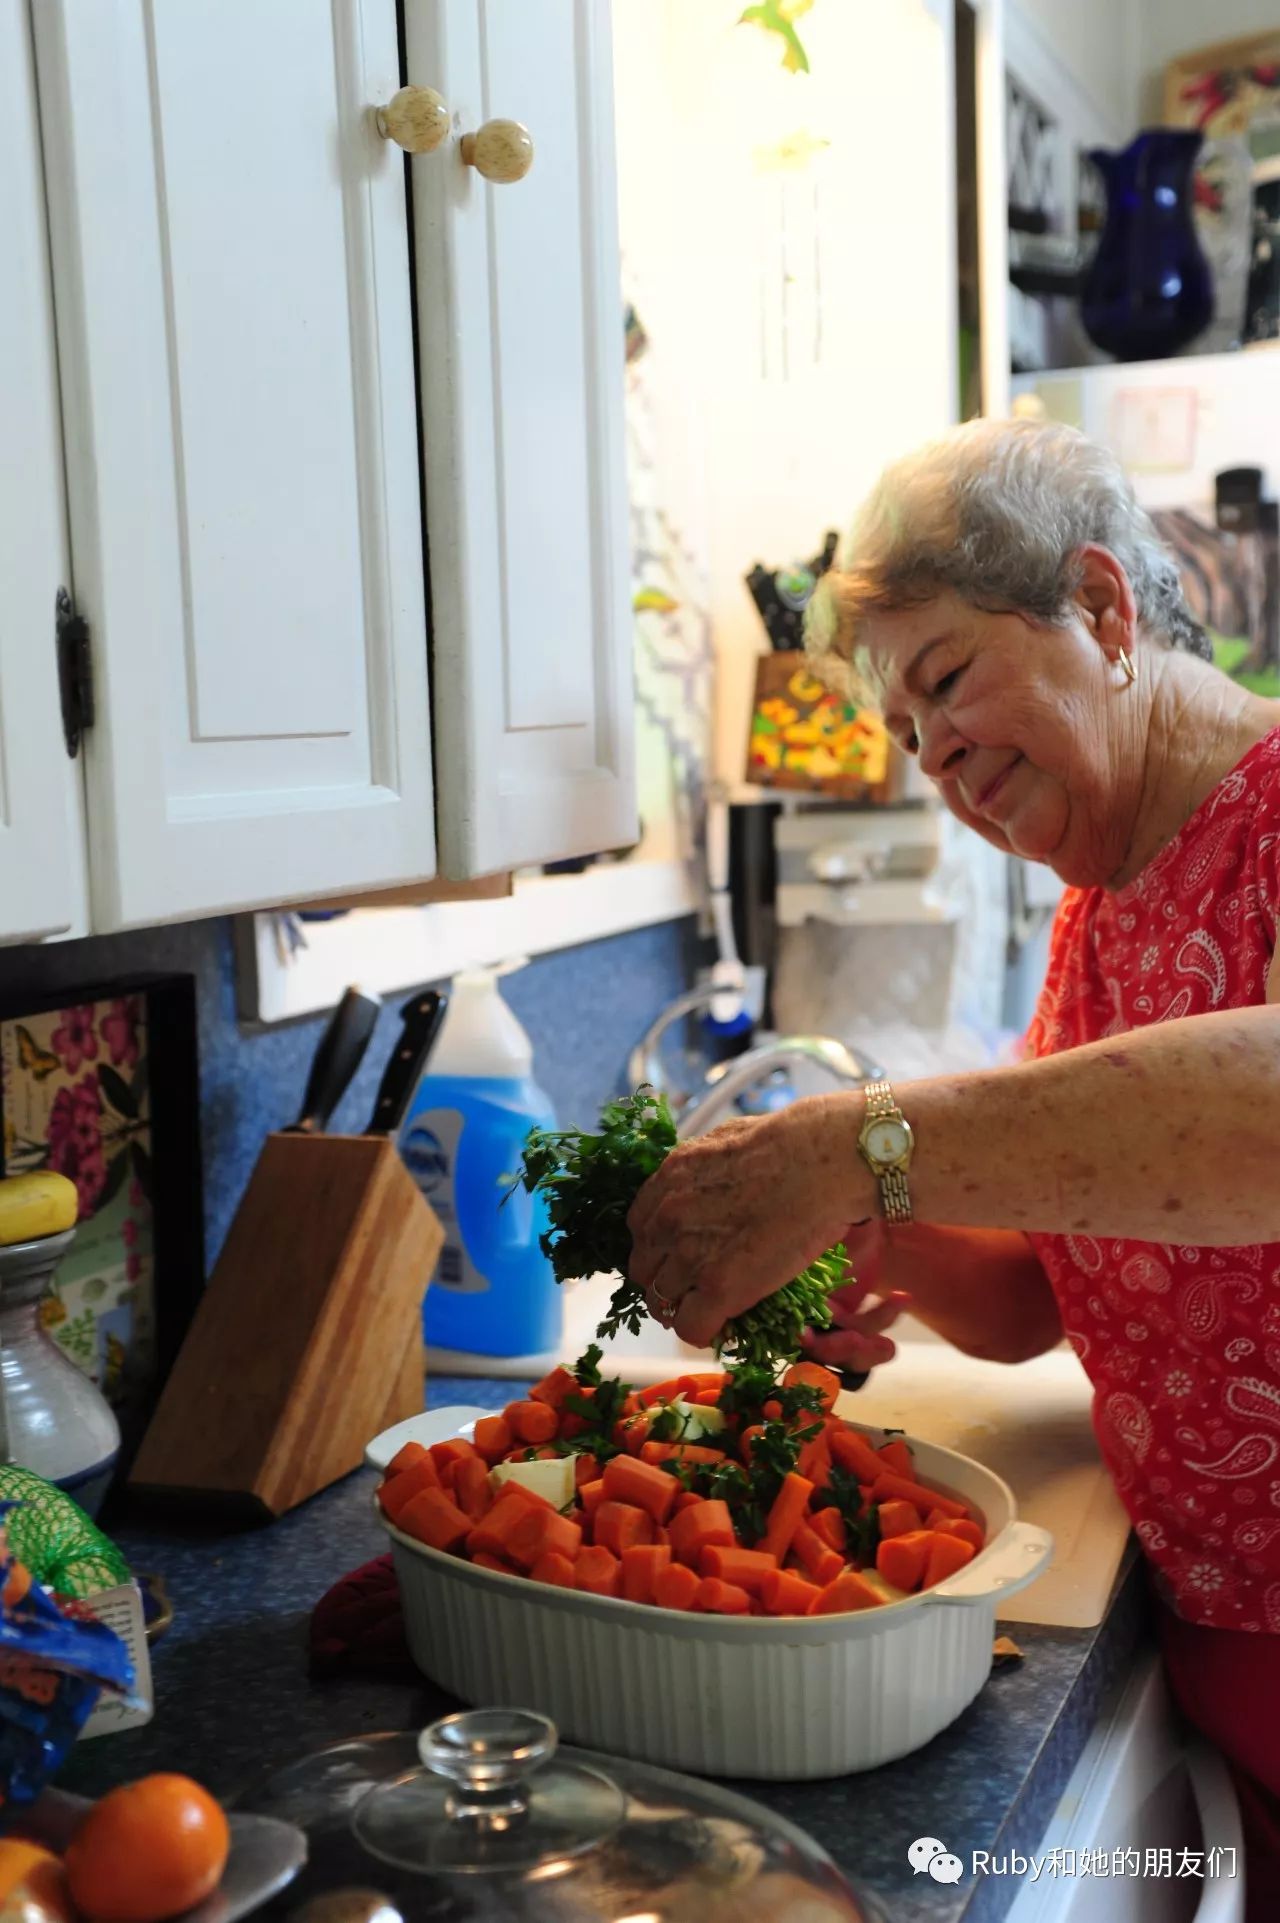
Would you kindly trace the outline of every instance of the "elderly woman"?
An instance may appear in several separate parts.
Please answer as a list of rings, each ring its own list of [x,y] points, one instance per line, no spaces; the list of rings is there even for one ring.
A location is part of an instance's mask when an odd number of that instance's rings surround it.
[[[827,595],[821,650],[839,659],[960,820],[1004,851],[1047,864],[1068,884],[1055,923],[1048,974],[1021,1061],[1009,1067],[813,1098],[762,1119],[735,1121],[676,1152],[636,1199],[633,1272],[657,1313],[696,1345],[842,1238],[860,1281],[834,1297],[837,1331],[810,1339],[816,1358],[860,1368],[894,1353],[884,1331],[906,1298],[923,1321],[966,1353],[1013,1363],[1046,1351],[1066,1333],[1093,1385],[1098,1441],[1156,1577],[1167,1662],[1179,1701],[1236,1766],[1251,1829],[1251,1902],[1261,1902],[1280,1780],[1280,969],[1280,709],[1215,671],[1174,569],[1113,459],[1070,429],[976,422],[890,469],[863,510]],[[1280,1847],[1271,1844],[1269,1916],[1280,1915]]]

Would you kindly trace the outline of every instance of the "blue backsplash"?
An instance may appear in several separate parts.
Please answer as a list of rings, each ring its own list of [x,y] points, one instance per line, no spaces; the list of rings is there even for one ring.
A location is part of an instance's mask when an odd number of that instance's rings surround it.
[[[184,972],[196,977],[207,1251],[211,1267],[266,1133],[293,1120],[323,1021],[321,1017],[248,1033],[237,1022],[230,923],[224,919],[30,948],[0,949],[0,1000],[9,1005],[24,992],[42,993],[147,972]],[[622,1088],[628,1052],[659,1008],[690,982],[699,952],[694,923],[690,918],[547,954],[503,982],[503,991],[533,1041],[535,1073],[564,1122],[589,1122],[602,1100]],[[397,1009],[410,991],[389,996],[364,1065],[334,1117],[334,1130],[364,1128],[387,1055],[399,1028]]]

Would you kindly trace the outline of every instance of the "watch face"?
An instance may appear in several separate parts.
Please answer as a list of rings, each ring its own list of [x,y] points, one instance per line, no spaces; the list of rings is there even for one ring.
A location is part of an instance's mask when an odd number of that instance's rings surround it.
[[[873,1120],[867,1127],[863,1137],[867,1153],[877,1163],[892,1167],[904,1162],[910,1146],[910,1137],[906,1125],[896,1117]]]

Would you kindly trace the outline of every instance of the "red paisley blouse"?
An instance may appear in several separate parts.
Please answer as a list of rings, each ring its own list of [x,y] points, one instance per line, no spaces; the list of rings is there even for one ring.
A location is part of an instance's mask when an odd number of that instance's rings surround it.
[[[1094,1386],[1094,1423],[1100,1446],[1166,1599],[1189,1622],[1280,1635],[1280,1243],[1217,1249],[1080,1235],[1035,1234],[1030,1239],[1055,1291],[1067,1334]],[[1057,913],[1047,976],[1026,1042],[1026,1053],[1040,1057],[1152,1023],[1263,1002],[1280,909],[1280,727],[1252,747],[1138,878],[1120,890],[1069,889]]]

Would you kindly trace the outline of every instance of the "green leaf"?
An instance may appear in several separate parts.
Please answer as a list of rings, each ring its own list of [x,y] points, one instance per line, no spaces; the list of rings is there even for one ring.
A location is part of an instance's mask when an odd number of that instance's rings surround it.
[[[132,1170],[148,1203],[153,1199],[151,1157],[143,1145],[135,1140],[128,1145]]]
[[[617,1378],[603,1379],[599,1366],[603,1352],[593,1343],[573,1366],[573,1372],[584,1391],[582,1395],[567,1394],[563,1407],[567,1412],[579,1417],[587,1426],[580,1435],[569,1440],[564,1446],[564,1454],[591,1453],[602,1463],[618,1453],[621,1447],[613,1439],[613,1429],[621,1417],[622,1405],[631,1392],[630,1385]]]
[[[110,1104],[121,1116],[132,1120],[137,1118],[138,1108],[134,1092],[117,1071],[104,1063],[99,1069],[99,1083]]]
[[[649,1428],[648,1439],[658,1442],[677,1442],[684,1432],[685,1421],[673,1406],[669,1405],[661,1409]]]
[[[747,7],[739,19],[739,24],[755,24],[765,31],[776,34],[783,40],[785,50],[782,61],[784,69],[791,72],[810,72],[809,63],[803,46],[788,17],[781,0],[763,0],[763,3]]]
[[[845,1523],[848,1555],[864,1567],[873,1565],[880,1539],[879,1512],[875,1504],[866,1505],[856,1476],[836,1465],[831,1469],[828,1491],[816,1502],[815,1507],[837,1507]]]
[[[80,1314],[61,1323],[54,1332],[58,1346],[90,1374],[97,1359],[98,1325],[92,1309],[86,1307]]]
[[[135,1102],[135,1112],[139,1117],[146,1116],[149,1093],[149,1060],[144,1053],[133,1070],[129,1085]]]
[[[129,1166],[129,1156],[121,1149],[109,1157],[104,1185],[94,1209],[95,1214],[103,1212],[115,1199],[123,1185]]]
[[[586,1386],[598,1386],[602,1380],[599,1366],[603,1352],[597,1344],[591,1344],[572,1369],[579,1382]]]
[[[721,1392],[718,1407],[741,1429],[763,1420],[763,1404],[773,1396],[775,1391],[775,1372],[773,1367],[742,1363],[730,1368],[728,1380]]]

